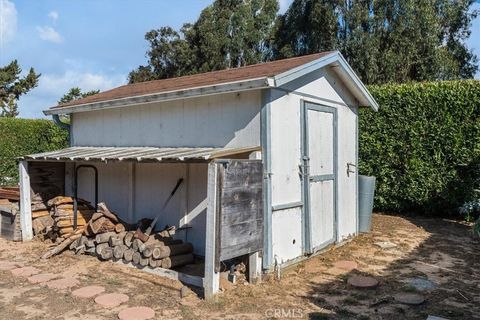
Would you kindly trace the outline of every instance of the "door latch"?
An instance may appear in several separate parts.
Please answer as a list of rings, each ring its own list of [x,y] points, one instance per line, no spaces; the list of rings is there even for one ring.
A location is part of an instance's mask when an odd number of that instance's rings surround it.
[[[356,165],[352,163],[347,163],[347,175],[349,178],[350,174],[351,173],[355,173],[355,170],[351,169],[352,167],[356,168]]]

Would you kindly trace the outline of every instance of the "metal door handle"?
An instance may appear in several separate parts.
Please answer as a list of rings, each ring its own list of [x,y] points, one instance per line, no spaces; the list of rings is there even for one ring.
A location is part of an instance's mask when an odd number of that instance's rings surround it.
[[[350,174],[351,173],[355,173],[355,171],[351,169],[351,167],[355,167],[356,169],[356,165],[352,163],[347,163],[347,175],[349,178]]]

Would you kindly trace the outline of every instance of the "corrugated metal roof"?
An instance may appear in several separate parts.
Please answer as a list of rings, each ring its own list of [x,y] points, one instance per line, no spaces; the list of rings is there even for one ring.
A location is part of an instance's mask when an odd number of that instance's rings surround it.
[[[66,161],[103,161],[101,162],[116,161],[147,162],[182,162],[207,161],[215,158],[255,151],[261,149],[258,147],[236,148],[214,148],[210,147],[186,148],[170,148],[148,147],[70,147],[64,149],[48,152],[23,156],[19,159],[26,160]]]

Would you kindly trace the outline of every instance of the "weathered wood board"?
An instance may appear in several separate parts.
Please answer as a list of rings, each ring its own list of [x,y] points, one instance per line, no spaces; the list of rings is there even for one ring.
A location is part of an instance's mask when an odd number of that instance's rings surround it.
[[[219,198],[218,205],[217,251],[218,256],[220,261],[256,252],[261,250],[263,246],[263,171],[262,162],[258,160],[234,160],[232,159],[220,162],[218,176],[218,194]]]

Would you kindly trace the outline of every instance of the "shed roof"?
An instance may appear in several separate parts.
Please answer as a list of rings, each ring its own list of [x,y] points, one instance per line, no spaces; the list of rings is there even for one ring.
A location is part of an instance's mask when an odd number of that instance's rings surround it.
[[[343,57],[338,51],[331,51],[263,63],[237,68],[203,73],[187,76],[129,84],[64,104],[58,105],[44,111],[45,114],[57,114],[77,112],[139,104],[179,99],[205,95],[272,87],[278,87],[307,73],[331,64],[336,67],[335,72],[339,73],[362,105],[370,106],[374,109],[378,108],[377,104]]]
[[[49,152],[23,156],[19,159],[26,160],[59,161],[100,161],[104,162],[115,161],[142,162],[204,162],[215,158],[256,151],[260,149],[259,147],[233,148],[224,148],[202,147],[193,148],[137,147],[71,147]]]

